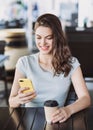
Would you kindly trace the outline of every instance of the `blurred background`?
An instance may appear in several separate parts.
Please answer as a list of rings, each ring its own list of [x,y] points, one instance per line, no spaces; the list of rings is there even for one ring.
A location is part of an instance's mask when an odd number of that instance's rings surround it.
[[[92,98],[93,98],[93,64],[92,60],[93,52],[93,0],[4,0],[0,0],[0,106],[7,106],[8,104],[8,98],[11,90],[12,82],[13,82],[16,63],[19,57],[24,56],[22,55],[27,55],[38,52],[38,51],[35,44],[33,30],[34,24],[38,16],[45,13],[51,13],[57,15],[61,21],[63,29],[67,36],[69,45],[73,55],[77,57],[81,63],[81,67],[83,72],[84,78],[88,87],[88,89]]]

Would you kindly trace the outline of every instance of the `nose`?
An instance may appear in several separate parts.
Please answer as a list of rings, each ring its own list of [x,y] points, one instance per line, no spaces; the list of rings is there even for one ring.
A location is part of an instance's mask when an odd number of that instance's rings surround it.
[[[46,43],[45,38],[42,38],[40,42],[41,45],[45,45]]]

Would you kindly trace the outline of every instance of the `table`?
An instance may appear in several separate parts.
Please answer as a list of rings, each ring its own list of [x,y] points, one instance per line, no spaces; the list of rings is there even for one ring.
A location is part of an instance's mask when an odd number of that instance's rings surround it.
[[[62,123],[58,124],[60,123],[52,124],[47,124],[45,118],[44,109],[42,108],[33,108],[27,107],[29,108],[21,107],[14,109],[7,107],[1,107],[0,110],[0,129],[3,130],[93,130],[93,106],[89,107],[91,108],[86,109],[75,114],[69,118],[66,122]]]

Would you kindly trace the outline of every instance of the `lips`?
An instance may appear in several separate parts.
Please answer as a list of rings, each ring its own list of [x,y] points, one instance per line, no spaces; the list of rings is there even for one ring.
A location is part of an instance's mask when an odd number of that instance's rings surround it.
[[[49,46],[40,46],[40,50],[41,48],[44,52],[45,51],[49,49]]]

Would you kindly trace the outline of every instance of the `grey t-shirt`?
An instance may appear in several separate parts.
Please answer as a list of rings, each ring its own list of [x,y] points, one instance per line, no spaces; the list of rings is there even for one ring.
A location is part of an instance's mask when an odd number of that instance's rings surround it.
[[[35,90],[37,94],[37,96],[30,102],[26,104],[25,105],[25,106],[30,107],[43,107],[44,103],[44,101],[49,100],[57,100],[59,104],[59,106],[64,106],[64,104],[66,100],[68,93],[68,92],[70,88],[71,81],[71,77],[73,73],[77,68],[80,64],[78,60],[76,59],[78,58],[73,57],[73,61],[72,66],[73,66],[68,76],[66,77],[65,78],[63,73],[58,76],[53,76],[53,73],[48,71],[46,71],[40,67],[38,60],[38,54],[40,53],[35,53],[37,54],[33,54],[28,56],[24,56],[20,58],[19,59],[16,65],[16,68],[23,74],[24,74],[25,77],[31,80],[32,80],[33,85]]]

